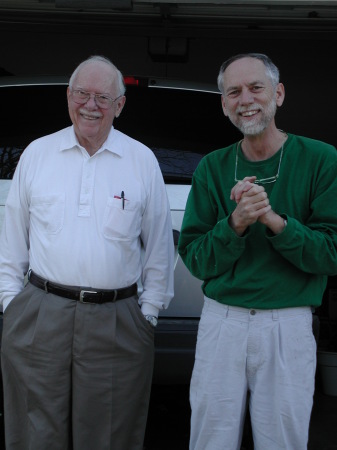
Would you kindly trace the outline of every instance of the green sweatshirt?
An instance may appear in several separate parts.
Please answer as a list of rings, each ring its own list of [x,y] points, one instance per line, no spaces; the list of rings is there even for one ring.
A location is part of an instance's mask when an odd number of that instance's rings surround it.
[[[275,235],[259,222],[250,226],[242,237],[237,236],[227,222],[236,205],[230,198],[230,191],[234,185],[235,161],[237,144],[212,152],[203,158],[195,171],[183,221],[178,250],[185,264],[194,276],[204,281],[202,288],[205,295],[222,303],[248,308],[265,309],[320,305],[328,276],[337,274],[337,153],[334,147],[319,141],[288,134],[281,163],[279,177],[275,183],[264,185],[273,210],[287,220],[288,224],[280,234]],[[281,149],[267,161],[250,162],[244,158],[240,148],[237,167],[237,179],[255,175],[259,179],[277,175]]]

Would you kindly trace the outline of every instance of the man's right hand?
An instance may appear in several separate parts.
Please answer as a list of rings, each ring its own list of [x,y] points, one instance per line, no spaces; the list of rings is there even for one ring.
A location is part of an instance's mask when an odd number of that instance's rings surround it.
[[[240,200],[243,193],[246,192],[251,189],[254,185],[254,181],[256,180],[256,176],[249,176],[251,177],[246,177],[242,180],[238,181],[236,185],[232,188],[230,196],[230,199],[236,201],[234,202],[239,203]]]
[[[271,210],[268,197],[263,186],[255,184],[245,178],[242,182],[238,182],[236,186],[232,189],[231,198],[234,200],[238,199],[237,205],[230,218],[229,223],[237,235],[242,236],[247,228],[254,223],[263,215]],[[254,177],[246,177],[249,178],[256,178]]]

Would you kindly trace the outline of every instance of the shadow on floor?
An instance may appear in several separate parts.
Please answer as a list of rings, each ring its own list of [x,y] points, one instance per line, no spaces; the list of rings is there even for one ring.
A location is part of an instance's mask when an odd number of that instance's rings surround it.
[[[153,386],[151,398],[147,430],[145,440],[144,450],[188,450],[190,412],[188,386]],[[308,450],[337,450],[337,397],[325,395],[321,392],[319,381],[316,381],[316,390],[309,433],[309,439]],[[246,421],[245,429],[242,444],[242,450],[254,450],[251,434],[250,423]]]

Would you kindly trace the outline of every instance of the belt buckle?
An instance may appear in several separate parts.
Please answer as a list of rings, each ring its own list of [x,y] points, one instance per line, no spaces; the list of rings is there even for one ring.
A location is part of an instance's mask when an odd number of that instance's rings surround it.
[[[85,290],[81,290],[80,293],[80,302],[86,304],[96,304],[96,302],[85,301],[85,297],[84,296],[86,293],[91,294],[95,294],[99,293],[97,291]],[[115,290],[113,290],[114,294],[114,298],[110,301],[112,302],[115,302],[117,298],[118,292],[118,291],[116,288]]]
[[[80,301],[81,303],[90,304],[95,304],[94,302],[86,301],[85,300],[84,296],[86,293],[91,294],[97,294],[97,291],[81,290],[80,293]]]

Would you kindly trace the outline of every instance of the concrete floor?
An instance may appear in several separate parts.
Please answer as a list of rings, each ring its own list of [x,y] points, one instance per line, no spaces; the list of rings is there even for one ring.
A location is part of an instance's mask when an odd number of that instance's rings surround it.
[[[324,395],[320,386],[316,386],[316,391],[315,395],[309,434],[309,441],[308,450],[337,450],[337,396]]]
[[[188,450],[189,430],[189,421],[190,411],[188,399],[188,386],[153,386],[148,422],[144,450]],[[337,450],[337,396],[333,396],[325,395],[322,391],[319,376],[316,382],[316,389],[309,433],[309,439],[308,450]],[[254,449],[248,424],[242,443],[242,450],[252,450]]]
[[[188,396],[188,386],[179,386],[153,386],[151,398],[147,430],[145,440],[144,450],[188,450],[190,410]],[[337,450],[337,396],[330,396],[323,393],[319,377],[317,377],[313,408],[309,434],[309,441],[308,450]],[[248,426],[243,439],[242,446],[242,450],[253,450],[253,446],[250,431]],[[5,450],[3,435],[3,415],[0,413],[0,450]]]

